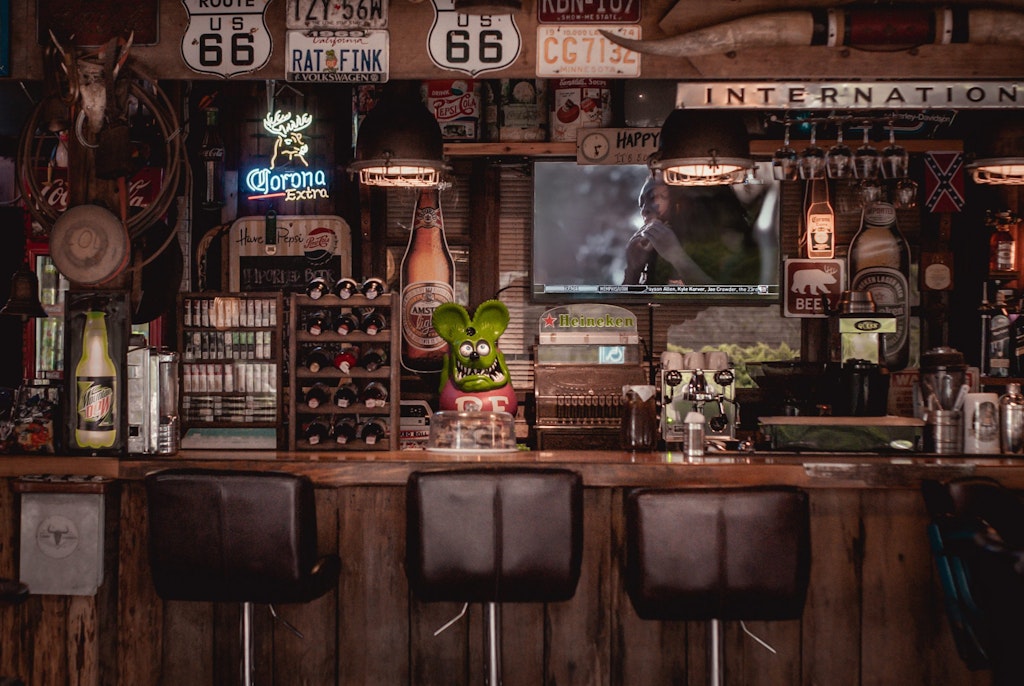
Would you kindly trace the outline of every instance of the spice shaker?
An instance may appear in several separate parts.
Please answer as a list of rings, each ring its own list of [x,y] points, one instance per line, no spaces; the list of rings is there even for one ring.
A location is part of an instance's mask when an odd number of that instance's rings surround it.
[[[1005,394],[1000,397],[999,405],[1000,425],[1000,442],[1001,452],[1005,454],[1024,454],[1024,396],[1019,383],[1009,383]]]

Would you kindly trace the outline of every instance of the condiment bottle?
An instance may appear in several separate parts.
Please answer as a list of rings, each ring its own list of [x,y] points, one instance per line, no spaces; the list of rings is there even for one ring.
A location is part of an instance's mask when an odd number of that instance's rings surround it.
[[[1021,392],[1021,387],[1019,383],[1009,383],[1005,394],[1000,397],[999,405],[1000,423],[1000,444],[1001,452],[1005,454],[1024,454],[1024,396]]]

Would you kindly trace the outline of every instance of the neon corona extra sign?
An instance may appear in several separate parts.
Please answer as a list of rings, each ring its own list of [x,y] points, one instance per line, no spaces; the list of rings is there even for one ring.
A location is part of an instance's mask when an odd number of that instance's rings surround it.
[[[253,168],[246,176],[245,184],[254,194],[249,196],[249,200],[258,199],[281,198],[287,201],[329,198],[326,172],[321,169],[310,169],[306,157],[309,150],[309,145],[302,131],[312,124],[313,118],[309,113],[296,116],[278,111],[265,115],[263,122],[264,129],[276,138],[268,167]],[[279,169],[278,164],[283,159],[286,166]]]

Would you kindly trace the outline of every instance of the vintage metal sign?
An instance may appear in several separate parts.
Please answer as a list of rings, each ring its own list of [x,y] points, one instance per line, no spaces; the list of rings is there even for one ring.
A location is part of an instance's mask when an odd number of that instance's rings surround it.
[[[568,24],[573,23],[599,23],[626,24],[639,22],[641,17],[641,0],[539,0],[537,6],[537,16],[540,23]]]
[[[650,155],[657,151],[661,128],[608,128],[590,129],[582,128],[577,131],[577,163],[595,165],[646,164]]]
[[[815,318],[828,318],[829,308],[823,298],[829,298],[830,302],[836,302],[845,287],[845,259],[815,259],[799,258],[784,260],[784,276],[785,292],[783,313],[784,317]]]
[[[315,28],[338,29],[369,28],[382,29],[388,26],[388,3],[384,0],[287,0],[286,9],[286,29],[311,29]]]
[[[503,69],[513,64],[519,56],[522,46],[522,38],[512,14],[492,15],[474,15],[457,13],[454,9],[454,0],[433,0],[435,11],[434,20],[428,35],[428,52],[433,63],[441,68],[463,72],[475,76],[481,73]]]
[[[272,39],[265,22],[265,10],[271,0],[182,0],[189,15],[189,23],[182,37],[181,52],[183,59],[190,68],[201,73],[215,74],[226,78],[255,71],[266,65],[272,52]]]
[[[935,81],[929,82],[868,81],[864,82],[756,82],[678,83],[676,107],[700,108],[827,109],[915,109],[948,108],[960,109],[1011,108],[1024,106],[1024,83],[1000,81],[957,82]]]
[[[385,83],[389,77],[389,32],[385,30],[362,30],[346,31],[314,30],[310,31],[288,31],[287,37],[285,71],[287,80],[303,82],[373,83]]]
[[[641,28],[637,26],[553,26],[541,25],[537,31],[537,77],[601,77],[618,78],[639,77],[641,72],[641,58],[639,54],[616,44],[601,35],[598,28],[632,39],[641,39]]]

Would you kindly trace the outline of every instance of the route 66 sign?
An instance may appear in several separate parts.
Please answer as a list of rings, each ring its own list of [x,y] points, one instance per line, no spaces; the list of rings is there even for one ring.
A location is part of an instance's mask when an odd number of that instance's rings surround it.
[[[435,17],[428,36],[428,52],[434,64],[441,68],[464,72],[473,76],[485,72],[503,69],[513,64],[520,54],[522,43],[521,35],[512,14],[474,15],[457,13],[454,8],[454,0],[432,0],[435,8]]]
[[[240,74],[256,71],[266,65],[272,52],[272,39],[265,22],[265,10],[271,0],[181,0],[189,15],[189,23],[182,37],[181,48],[182,57],[188,66],[196,72],[215,74],[226,78]]]

